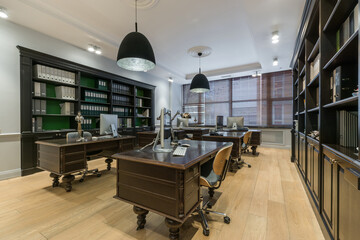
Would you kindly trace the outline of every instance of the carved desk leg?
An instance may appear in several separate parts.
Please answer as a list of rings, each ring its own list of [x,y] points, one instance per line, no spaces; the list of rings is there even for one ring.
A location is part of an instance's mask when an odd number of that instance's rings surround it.
[[[53,178],[53,182],[52,187],[55,188],[53,187],[58,187],[59,185],[59,177],[62,175],[58,175],[54,173],[50,173],[50,177]]]
[[[180,229],[179,228],[181,227],[182,223],[178,222],[168,218],[165,218],[165,223],[169,229],[170,235],[169,233],[169,238],[172,240],[180,239],[179,238],[179,233]]]
[[[113,161],[114,160],[109,158],[105,160],[105,163],[107,163],[107,170],[110,171],[111,169],[111,164]]]
[[[65,184],[65,189],[68,193],[69,192],[72,190],[72,185],[71,183],[75,178],[76,177],[70,174],[69,175],[65,175],[62,179],[62,180]]]
[[[253,146],[251,147],[252,151],[252,154],[255,155],[256,155],[257,151],[256,153],[257,146]]]
[[[134,206],[133,209],[134,213],[138,215],[137,217],[138,221],[137,222],[138,226],[136,230],[139,230],[144,228],[146,221],[146,215],[147,215],[149,211],[136,206]]]

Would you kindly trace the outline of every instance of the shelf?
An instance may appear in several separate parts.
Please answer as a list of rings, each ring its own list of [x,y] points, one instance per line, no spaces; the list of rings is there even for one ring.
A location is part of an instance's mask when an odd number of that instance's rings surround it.
[[[140,96],[136,96],[136,98],[146,99],[151,100],[151,97],[146,97]]]
[[[305,64],[301,71],[299,75],[299,77],[301,77],[305,75]]]
[[[104,105],[110,105],[110,103],[102,103],[89,101],[81,100],[81,103],[91,104]]]
[[[107,90],[103,90],[95,88],[84,86],[79,86],[83,89],[84,89],[100,92],[109,93],[112,91]]]
[[[83,117],[94,118],[100,118],[100,114],[98,115],[82,115]],[[103,114],[107,114],[109,113],[105,113]]]
[[[122,92],[113,92],[113,94],[126,96],[133,97],[135,96],[133,94],[129,94],[124,92],[120,93]]]
[[[319,112],[319,107],[314,107],[316,108],[313,108],[309,110],[307,110],[308,113],[315,112]]]
[[[58,117],[74,117],[77,115],[69,115],[55,114],[33,114],[33,116],[43,116]]]
[[[77,85],[72,84],[57,82],[52,80],[42,79],[34,77],[33,76],[33,80],[37,82],[40,82],[52,84],[58,86],[66,86],[73,87],[77,88],[79,86]]]
[[[345,43],[339,50],[329,61],[324,67],[323,69],[325,70],[330,69],[330,70],[334,67],[338,66],[344,63],[351,62],[355,62],[357,59],[357,55],[354,54],[354,52],[357,52],[358,44],[358,29]]]
[[[356,106],[358,103],[358,96],[353,96],[348,98],[347,98],[336,102],[327,104],[322,107],[326,108],[339,108],[347,106]]]
[[[135,106],[133,105],[119,104],[111,104],[114,106],[126,107],[130,107],[132,108]]]
[[[359,164],[358,156],[355,153],[356,149],[352,147],[345,147],[335,144],[322,144],[323,146],[324,147],[333,152],[341,157],[346,159],[352,162],[353,163]]]
[[[310,87],[315,87],[319,86],[319,79],[320,73],[318,73],[310,82],[307,86]]]
[[[341,25],[346,19],[354,8],[358,2],[357,0],[338,0],[331,13],[325,25],[323,30],[324,32],[333,31],[337,31],[340,27]]]
[[[118,116],[118,118],[133,118],[135,116]],[[112,113],[115,114],[116,116],[116,113]]]
[[[307,137],[310,141],[315,142],[318,146],[319,144],[319,140],[314,138],[310,136],[307,136]]]
[[[33,133],[39,134],[43,134],[56,133],[64,133],[78,131],[75,129],[63,129],[59,130],[49,130],[37,131]]]
[[[296,111],[295,116],[298,116],[300,114],[297,112]]]
[[[136,118],[150,119],[152,118],[150,117],[146,117],[136,116]]]
[[[294,101],[298,100],[299,96],[296,96],[294,100]]]
[[[300,115],[301,115],[305,114],[305,110],[301,112],[300,111]]]
[[[294,85],[296,86],[298,84],[299,80],[299,78],[295,81]]]
[[[135,107],[138,108],[142,108],[147,109],[151,109],[151,107],[141,106],[143,107],[137,106]]]
[[[55,100],[69,102],[77,102],[78,100],[62,99],[63,98],[48,97],[37,96],[33,96],[33,99],[49,100]]]
[[[299,95],[300,96],[305,93],[305,89],[301,91]]]
[[[320,40],[319,37],[313,48],[307,60],[308,62],[312,62],[315,58],[319,52],[319,46]]]

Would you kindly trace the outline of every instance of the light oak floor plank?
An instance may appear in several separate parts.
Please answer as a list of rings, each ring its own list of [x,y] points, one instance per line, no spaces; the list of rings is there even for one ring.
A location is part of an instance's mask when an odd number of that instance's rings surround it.
[[[116,172],[114,168],[100,177],[90,176],[82,183],[74,182],[72,192],[68,193],[62,188],[51,188],[52,180],[47,172],[41,172],[29,176],[0,181],[0,239],[79,239],[136,239],[157,240],[168,239],[168,230],[164,222],[164,217],[149,212],[145,229],[136,232],[136,216],[133,212],[132,206],[113,198],[115,191]],[[277,239],[324,239],[321,231],[293,163],[290,162],[290,151],[281,149],[259,148],[260,155],[243,154],[243,159],[252,165],[252,168],[243,167],[235,173],[229,172],[220,189],[216,191],[215,197],[216,201],[213,210],[227,213],[231,218],[231,224],[225,224],[222,217],[209,214],[210,237],[203,236],[199,217],[195,214],[183,225],[180,231],[181,239],[202,239],[206,240],[229,239],[264,239],[268,240]],[[89,161],[89,169],[96,168],[105,169],[104,159]],[[202,193],[207,195],[207,190],[203,189]]]

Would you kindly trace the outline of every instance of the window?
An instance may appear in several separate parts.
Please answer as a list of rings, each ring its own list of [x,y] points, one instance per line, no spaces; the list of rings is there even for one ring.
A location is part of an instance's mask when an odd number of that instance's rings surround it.
[[[223,80],[210,81],[210,91],[204,94],[194,94],[189,91],[190,85],[183,85],[183,110],[190,113],[198,119],[198,124],[209,125],[216,125],[216,115],[224,116],[224,124],[226,125],[228,116],[244,116],[245,126],[291,126],[292,122],[292,80],[291,71],[280,72],[263,74],[262,77],[253,77],[249,76]]]

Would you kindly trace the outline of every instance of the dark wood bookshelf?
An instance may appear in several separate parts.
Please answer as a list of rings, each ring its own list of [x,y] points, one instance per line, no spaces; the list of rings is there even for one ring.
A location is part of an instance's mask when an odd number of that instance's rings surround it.
[[[71,99],[67,99],[52,97],[35,96],[34,96],[31,98],[35,99],[46,100],[54,100],[68,102],[78,102],[78,100],[77,99],[73,100]]]
[[[140,96],[136,96],[136,98],[145,99],[151,100],[151,98],[150,97]]]
[[[56,114],[33,114],[33,116],[42,116],[57,117],[74,117],[77,115],[73,114],[75,115],[70,115]]]
[[[303,17],[297,38],[291,65],[293,70],[293,115],[294,123],[292,131],[292,137],[291,160],[295,165],[322,230],[325,239],[353,239],[360,235],[360,230],[357,226],[360,221],[360,214],[354,214],[360,207],[360,160],[355,148],[360,146],[360,131],[357,126],[358,121],[355,116],[359,117],[359,97],[350,95],[355,85],[360,85],[359,60],[359,27],[355,28],[353,33],[346,41],[346,31],[341,31],[343,24],[350,24],[345,28],[352,29],[353,20],[348,21],[355,7],[360,2],[356,0],[308,0],[305,4]],[[300,89],[302,76],[305,76],[306,84],[305,89]],[[319,73],[311,79],[315,66],[319,65]],[[308,135],[316,133],[313,131],[318,131],[319,136],[316,140]],[[339,96],[344,99],[333,102],[334,95]],[[344,84],[343,79],[348,79]],[[317,58],[320,62],[314,62]],[[353,179],[352,183],[348,180]]]
[[[357,60],[356,56],[354,56],[353,52],[358,49],[358,29],[357,31],[352,34],[352,35],[344,44],[334,55],[323,68],[325,70],[334,68],[336,66],[347,63],[352,62]]]
[[[133,105],[119,104],[114,104],[113,102],[112,106],[119,107],[127,107],[132,108],[135,106]]]
[[[92,91],[106,93],[111,93],[111,91],[109,90],[104,90],[96,88],[94,88],[86,86],[79,86],[83,89],[90,90]]]
[[[51,84],[57,86],[65,86],[77,88],[78,86],[77,84],[73,84],[65,83],[60,82],[46,79],[36,78],[38,77],[33,77],[33,81],[38,82],[46,83]]]
[[[81,100],[80,102],[85,104],[89,104],[102,105],[110,106],[112,104],[108,103],[104,103],[89,101]]]
[[[340,100],[336,102],[327,104],[322,107],[326,108],[340,108],[346,106],[357,106],[358,104],[358,96],[353,96],[342,100]]]
[[[127,93],[123,92],[118,92],[114,91],[116,92],[113,91],[112,93],[118,95],[126,96],[133,97],[135,96],[132,94]]]
[[[139,107],[141,106],[136,106],[136,108],[150,109],[152,108],[150,107],[143,106]]]

